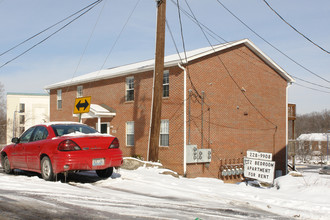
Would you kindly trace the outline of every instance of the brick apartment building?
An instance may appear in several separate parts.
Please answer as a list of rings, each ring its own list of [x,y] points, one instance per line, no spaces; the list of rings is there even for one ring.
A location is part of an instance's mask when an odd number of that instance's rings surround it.
[[[287,87],[294,80],[249,40],[245,39],[211,47],[199,49],[187,52],[187,61],[183,53],[165,57],[165,65],[163,85],[163,99],[162,108],[159,159],[164,166],[188,177],[216,177],[228,181],[241,179],[241,174],[222,176],[223,169],[233,169],[242,167],[247,149],[272,153],[275,161],[277,174],[285,173],[286,169],[287,121]],[[152,94],[154,59],[142,62],[126,65],[94,72],[51,85],[46,87],[50,94],[50,121],[78,121],[78,116],[73,114],[75,97],[91,96],[91,112],[83,115],[83,122],[104,132],[117,136],[121,144],[121,148],[125,156],[139,156],[148,159],[148,143]],[[188,154],[184,155],[186,145],[196,145],[198,150],[186,147]],[[209,158],[197,161],[201,154],[207,154]],[[186,114],[186,123],[184,123],[184,114]],[[186,94],[184,90],[186,84]]]

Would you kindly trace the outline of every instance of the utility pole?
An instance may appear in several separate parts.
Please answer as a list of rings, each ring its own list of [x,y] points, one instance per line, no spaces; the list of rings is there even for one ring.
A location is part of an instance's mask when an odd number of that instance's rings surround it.
[[[154,75],[153,80],[153,96],[152,103],[151,124],[149,138],[149,160],[154,162],[158,161],[159,143],[160,130],[162,101],[163,85],[164,58],[165,38],[165,30],[166,8],[166,0],[157,0],[157,20],[156,41],[155,64]]]

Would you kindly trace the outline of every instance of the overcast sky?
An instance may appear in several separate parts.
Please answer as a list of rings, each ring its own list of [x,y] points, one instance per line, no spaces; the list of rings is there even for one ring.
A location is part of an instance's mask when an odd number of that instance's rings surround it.
[[[22,56],[0,68],[0,81],[5,87],[6,92],[15,92],[36,93],[44,92],[43,88],[47,85],[104,68],[127,64],[154,58],[155,48],[156,4],[154,0],[104,0],[92,10],[44,42]],[[216,44],[248,38],[258,47],[286,71],[294,77],[300,78],[289,89],[289,102],[297,104],[297,110],[299,114],[330,109],[330,55],[309,42],[277,17],[267,6],[263,0],[220,0],[227,8],[267,41],[282,52],[279,52],[243,25],[219,4],[218,0],[187,0],[197,19],[222,38],[217,40],[209,38],[212,44]],[[0,0],[0,54],[14,46],[90,4],[95,1],[81,0],[77,1],[71,0]],[[330,51],[330,0],[318,0],[314,1],[306,0],[268,0],[267,2],[284,18],[298,30],[325,49]],[[183,27],[184,39],[187,51],[210,45],[197,25],[190,20],[186,15],[181,14]],[[179,50],[183,52],[177,9],[175,5],[176,0],[167,0],[167,19]],[[0,57],[0,67],[4,64],[51,34],[69,21],[65,21],[54,28]],[[175,46],[167,30],[166,45],[166,55],[176,53]],[[179,0],[180,6],[190,12],[184,0]],[[306,86],[318,90],[322,91],[317,91],[306,88]],[[313,83],[321,86],[308,84],[304,81]]]

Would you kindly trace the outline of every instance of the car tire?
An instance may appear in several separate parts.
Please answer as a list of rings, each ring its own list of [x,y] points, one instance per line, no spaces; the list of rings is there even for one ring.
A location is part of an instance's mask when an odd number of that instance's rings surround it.
[[[96,170],[97,175],[101,178],[108,178],[112,175],[113,171],[113,167],[111,167],[101,170]]]
[[[4,157],[4,163],[3,164],[4,168],[3,166],[4,171],[6,174],[10,174],[13,173],[13,169],[11,169],[11,166],[9,160],[7,156]]]
[[[49,158],[49,157],[46,156],[42,158],[41,163],[41,174],[43,179],[47,181],[53,181],[54,179],[54,175],[51,162]]]

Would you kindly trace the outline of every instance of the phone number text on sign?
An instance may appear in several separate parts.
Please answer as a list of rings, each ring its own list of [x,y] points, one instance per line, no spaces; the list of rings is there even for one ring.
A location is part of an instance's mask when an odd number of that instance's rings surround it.
[[[266,160],[271,161],[272,159],[272,153],[261,152],[253,151],[249,151],[248,149],[247,153],[247,157],[250,158],[262,160]]]

